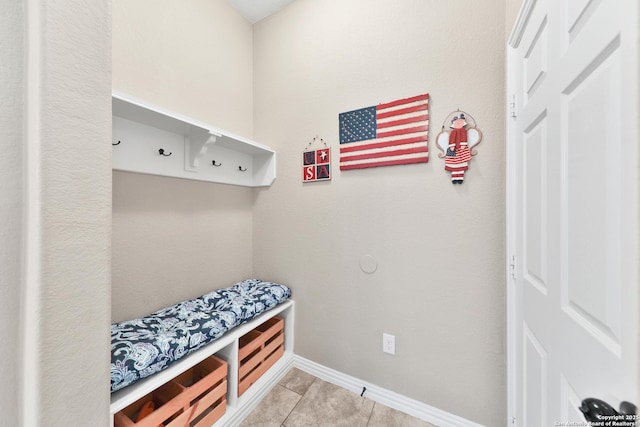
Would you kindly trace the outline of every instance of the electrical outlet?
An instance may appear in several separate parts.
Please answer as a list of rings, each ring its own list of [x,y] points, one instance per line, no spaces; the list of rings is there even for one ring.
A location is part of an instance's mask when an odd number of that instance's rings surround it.
[[[395,336],[389,334],[383,333],[383,352],[394,355],[395,353]]]

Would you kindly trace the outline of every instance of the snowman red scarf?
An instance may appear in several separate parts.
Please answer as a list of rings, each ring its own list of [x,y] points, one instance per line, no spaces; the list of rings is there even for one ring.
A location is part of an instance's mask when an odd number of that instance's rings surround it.
[[[455,128],[450,132],[449,139],[449,146],[451,147],[452,144],[456,146],[453,148],[457,151],[459,149],[462,142],[468,142],[467,131],[464,127],[459,128]]]

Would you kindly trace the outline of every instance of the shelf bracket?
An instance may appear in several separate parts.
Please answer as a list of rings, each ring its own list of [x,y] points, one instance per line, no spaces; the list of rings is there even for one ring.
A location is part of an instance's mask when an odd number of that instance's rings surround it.
[[[197,167],[198,169],[200,159],[205,155],[210,146],[212,146],[221,135],[211,132],[206,135],[186,136],[184,142],[185,146],[185,170],[189,172],[197,172]]]

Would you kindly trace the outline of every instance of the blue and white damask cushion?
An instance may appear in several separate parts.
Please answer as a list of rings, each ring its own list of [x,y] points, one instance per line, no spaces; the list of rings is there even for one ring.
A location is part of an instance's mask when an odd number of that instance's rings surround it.
[[[292,291],[284,285],[249,278],[228,288],[216,290],[195,299],[182,302],[155,312],[143,318],[112,324],[111,329],[111,392],[118,390],[162,370],[182,357],[217,339],[229,330],[272,308],[290,297]]]

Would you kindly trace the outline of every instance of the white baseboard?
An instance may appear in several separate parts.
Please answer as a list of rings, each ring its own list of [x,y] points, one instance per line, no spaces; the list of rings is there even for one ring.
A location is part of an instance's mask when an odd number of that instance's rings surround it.
[[[326,381],[358,394],[362,392],[363,387],[367,387],[364,397],[433,424],[439,427],[483,427],[482,425],[468,420],[383,388],[324,366],[299,356],[295,355],[293,359],[293,366],[299,369]]]

